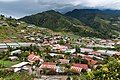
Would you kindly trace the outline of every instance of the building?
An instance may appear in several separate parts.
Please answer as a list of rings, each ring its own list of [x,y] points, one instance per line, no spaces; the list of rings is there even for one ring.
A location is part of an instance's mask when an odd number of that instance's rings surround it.
[[[29,62],[22,62],[20,63],[19,63],[15,65],[12,66],[12,70],[13,68],[14,72],[17,72],[23,70],[27,70],[29,69],[25,66],[29,64]]]
[[[89,69],[87,64],[73,64],[70,69],[74,71],[72,72],[80,73],[82,71],[87,71]]]
[[[45,61],[41,58],[39,57],[41,56],[38,56],[33,53],[28,56],[28,61],[32,63],[37,62],[35,61],[40,61],[40,63],[43,63]]]

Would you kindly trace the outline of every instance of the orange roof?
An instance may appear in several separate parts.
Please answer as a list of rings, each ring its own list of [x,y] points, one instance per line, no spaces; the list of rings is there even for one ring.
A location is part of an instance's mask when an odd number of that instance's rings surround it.
[[[82,68],[80,67],[71,66],[71,70],[76,72],[79,73],[81,72]]]
[[[88,69],[88,65],[86,64],[73,64],[74,67],[79,67],[86,70]]]
[[[41,60],[40,57],[41,56],[37,56],[33,54],[30,54],[28,57],[28,61],[33,62],[38,61],[36,60]]]
[[[98,62],[90,58],[85,58],[90,64],[94,65]]]
[[[56,63],[50,62],[44,62],[40,67],[40,68],[45,69],[43,68],[51,69],[55,70],[56,68]]]

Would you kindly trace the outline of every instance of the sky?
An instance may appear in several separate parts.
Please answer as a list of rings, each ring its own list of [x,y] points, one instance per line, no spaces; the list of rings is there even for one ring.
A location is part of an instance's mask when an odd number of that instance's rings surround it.
[[[76,9],[92,8],[103,9],[115,9],[120,10],[120,0],[0,0],[0,14],[5,14],[7,16],[11,16],[17,18],[18,18],[28,15],[38,13],[43,11],[52,10],[56,10],[61,12],[65,12],[64,13],[71,10]]]

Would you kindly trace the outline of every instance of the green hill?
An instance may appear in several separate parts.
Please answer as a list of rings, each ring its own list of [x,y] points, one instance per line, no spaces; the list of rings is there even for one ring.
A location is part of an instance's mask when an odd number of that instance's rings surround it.
[[[76,19],[71,17],[67,17],[60,13],[53,10],[51,10],[49,11],[44,12],[29,16],[24,17],[20,19],[19,20],[27,22],[27,23],[36,25],[36,26],[48,28],[53,30],[57,32],[65,31],[66,32],[71,32],[78,35],[83,36],[95,37],[94,36],[100,37],[98,32],[93,30],[93,29],[87,26],[83,26],[86,25],[80,21]]]
[[[42,28],[29,24],[28,24],[24,22],[16,20],[18,19],[8,18],[3,15],[0,15],[0,42],[25,42],[29,41],[27,42],[31,41],[27,39],[26,36],[31,37],[29,36],[34,36],[35,32],[37,34],[38,33],[42,36],[54,34],[54,32],[52,30],[44,28]],[[29,26],[33,26],[34,27],[29,27]]]
[[[120,35],[120,11],[118,10],[106,10],[90,9],[76,9],[72,11],[66,13],[65,15],[68,16],[75,18],[82,22],[86,25],[90,27],[94,30],[98,32],[99,32],[102,37],[109,38],[113,36],[111,35]]]
[[[119,36],[120,34],[120,11],[110,10],[106,10],[90,9],[79,9],[81,10],[76,9],[72,11],[65,14],[62,14],[53,10],[48,11],[32,15],[23,17],[24,18],[18,19],[24,21],[28,23],[36,25],[36,26],[48,28],[57,32],[65,31],[66,32],[71,32],[80,36],[96,37],[105,38],[110,38],[116,35],[117,36]]]

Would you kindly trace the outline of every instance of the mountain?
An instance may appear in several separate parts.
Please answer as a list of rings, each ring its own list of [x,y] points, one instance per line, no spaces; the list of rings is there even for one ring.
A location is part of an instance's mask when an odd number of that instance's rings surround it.
[[[41,38],[47,35],[48,36],[56,34],[62,35],[58,33],[54,33],[52,30],[44,28],[41,28],[34,25],[28,24],[22,21],[18,21],[18,20],[11,17],[5,17],[4,15],[0,15],[0,43],[7,42],[28,42],[32,41],[30,39],[31,36],[35,38],[33,39],[38,39],[38,37],[35,33],[39,34],[40,36],[41,34]]]
[[[36,26],[48,28],[53,30],[54,31],[60,32],[63,31],[67,32],[71,32],[78,35],[83,36],[89,36],[93,37],[94,36],[98,36],[99,38],[99,33],[98,33],[91,28],[87,26],[85,26],[83,25],[85,24],[80,21],[76,19],[71,17],[67,17],[60,13],[53,10],[48,11],[44,12],[29,16],[26,16],[18,20],[21,20],[27,22],[27,23],[36,25]]]
[[[117,37],[120,33],[120,13],[119,15],[120,11],[118,10],[106,10],[90,9],[75,9],[75,10],[65,13],[67,14],[62,14],[53,10],[48,11],[32,15],[23,17],[24,18],[18,19],[26,22],[27,22],[27,23],[36,25],[36,26],[48,28],[58,32],[58,31],[61,32],[61,31],[70,32],[74,33],[76,35],[92,37],[109,38],[110,38],[115,35],[117,35]]]
[[[67,16],[72,17],[77,19],[83,23],[87,26],[91,27],[92,29],[100,33],[100,35],[106,38],[108,38],[112,36],[113,35],[120,35],[120,10],[106,10],[90,9],[76,9],[72,11],[66,13],[65,16]]]

